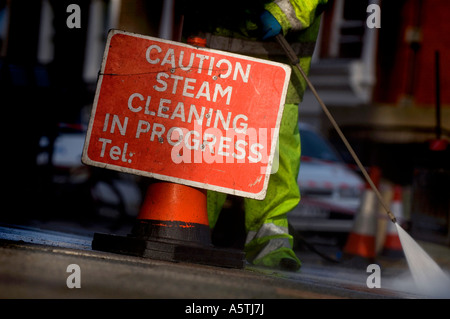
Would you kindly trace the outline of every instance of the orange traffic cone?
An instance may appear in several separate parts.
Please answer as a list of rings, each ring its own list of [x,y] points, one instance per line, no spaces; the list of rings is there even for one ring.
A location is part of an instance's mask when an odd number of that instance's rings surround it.
[[[345,246],[344,247],[344,254],[348,256],[358,256],[372,261],[376,255],[375,247],[376,245],[377,217],[377,207],[378,201],[374,192],[367,183],[366,186],[358,213],[355,218],[352,230],[349,235]],[[378,185],[381,173],[377,167],[370,168],[370,176],[375,185]]]
[[[397,229],[394,223],[388,222],[384,244],[383,248],[382,255],[390,257],[400,257],[404,256],[402,247]],[[391,205],[391,211],[396,218],[398,223],[401,224],[403,220],[403,211],[402,194],[402,190],[400,186],[394,186],[394,193]]]
[[[182,261],[224,267],[243,268],[245,264],[245,256],[242,251],[231,249],[217,249],[212,244],[207,212],[206,197],[206,191],[183,185],[168,182],[156,181],[149,186],[145,200],[132,230],[128,236],[122,236],[107,234],[95,233],[92,243],[92,249],[149,258],[178,262]]]
[[[177,240],[180,241],[187,241],[198,245],[211,246],[210,230],[207,212],[206,191],[188,186],[166,182],[155,182],[148,187],[147,194],[132,231],[132,233],[138,237],[144,237],[169,241]]]

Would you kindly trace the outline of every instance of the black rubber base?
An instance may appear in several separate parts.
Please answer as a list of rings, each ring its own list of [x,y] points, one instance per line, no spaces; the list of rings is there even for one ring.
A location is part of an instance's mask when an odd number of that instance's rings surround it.
[[[146,239],[132,236],[122,236],[107,234],[95,233],[92,243],[92,248],[95,250],[104,251],[121,254],[175,262],[188,262],[230,268],[244,268],[245,264],[245,256],[243,252],[237,250],[217,248],[213,246],[190,245],[188,242],[176,241]]]

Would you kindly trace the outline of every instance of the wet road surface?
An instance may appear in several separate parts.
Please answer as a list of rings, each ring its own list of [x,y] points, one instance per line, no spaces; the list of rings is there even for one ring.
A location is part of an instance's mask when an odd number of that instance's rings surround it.
[[[381,268],[380,288],[369,288],[367,282],[372,273],[367,270],[368,263],[330,263],[309,252],[301,252],[302,268],[297,272],[290,272],[247,265],[243,270],[180,262],[176,263],[91,250],[92,239],[89,235],[72,234],[29,227],[1,225],[0,232],[0,298],[122,298],[164,298],[210,299],[214,298],[227,299],[302,298],[325,299],[340,298],[428,298],[417,291],[404,260],[381,260],[376,262]],[[449,248],[427,244],[424,248],[435,255],[439,264],[446,272],[450,265],[449,258]],[[67,267],[73,263],[79,266],[81,288],[68,288],[67,281],[71,274]]]

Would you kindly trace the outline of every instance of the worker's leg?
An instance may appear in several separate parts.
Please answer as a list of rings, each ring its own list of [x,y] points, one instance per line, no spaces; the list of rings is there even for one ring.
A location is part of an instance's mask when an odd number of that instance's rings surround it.
[[[210,228],[213,229],[215,226],[223,206],[227,198],[227,194],[217,192],[213,191],[207,191],[207,208]]]
[[[273,267],[283,266],[285,262],[293,269],[298,269],[301,264],[292,249],[293,239],[288,230],[287,213],[297,206],[300,200],[300,194],[297,182],[300,160],[300,137],[298,127],[298,105],[286,104],[280,128],[279,141],[279,164],[277,172],[270,176],[266,198],[262,201],[250,199],[245,199],[245,208],[247,237],[245,247],[247,259],[257,265]]]
[[[277,172],[270,177],[266,198],[262,201],[249,199],[245,199],[245,219],[247,234],[245,249],[247,259],[255,264],[278,268],[282,262],[290,261],[289,265],[294,269],[299,267],[301,263],[295,255],[292,249],[292,237],[288,232],[287,213],[297,206],[300,199],[300,195],[297,183],[297,177],[299,168],[300,150],[300,139],[298,127],[298,106],[293,104],[287,104],[284,111],[279,136],[279,163]],[[213,229],[228,195],[208,190],[207,201],[210,227]]]

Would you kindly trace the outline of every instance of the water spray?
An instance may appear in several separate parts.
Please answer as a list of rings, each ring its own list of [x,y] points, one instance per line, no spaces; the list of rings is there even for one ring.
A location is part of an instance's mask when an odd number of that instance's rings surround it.
[[[372,189],[391,220],[397,228],[404,253],[418,290],[425,294],[433,297],[438,296],[447,298],[450,294],[450,279],[435,262],[414,240],[397,222],[394,215],[384,201],[380,193],[356,154],[331,114],[312,84],[299,64],[299,60],[295,53],[283,35],[277,35],[276,39],[283,49],[293,65],[297,67],[309,87],[321,106],[324,112],[334,127]]]
[[[368,183],[373,190],[381,204],[385,210],[391,221],[395,224],[397,223],[396,219],[394,215],[391,211],[386,203],[385,203],[381,194],[373,182],[364,166],[362,164],[352,147],[341,130],[339,126],[325,104],[320,97],[314,87],[301,67],[299,59],[290,45],[282,34],[278,34],[275,38],[285,52],[291,63],[296,66],[305,80],[308,86],[319,103],[322,109],[337,132],[341,139],[353,158]]]

